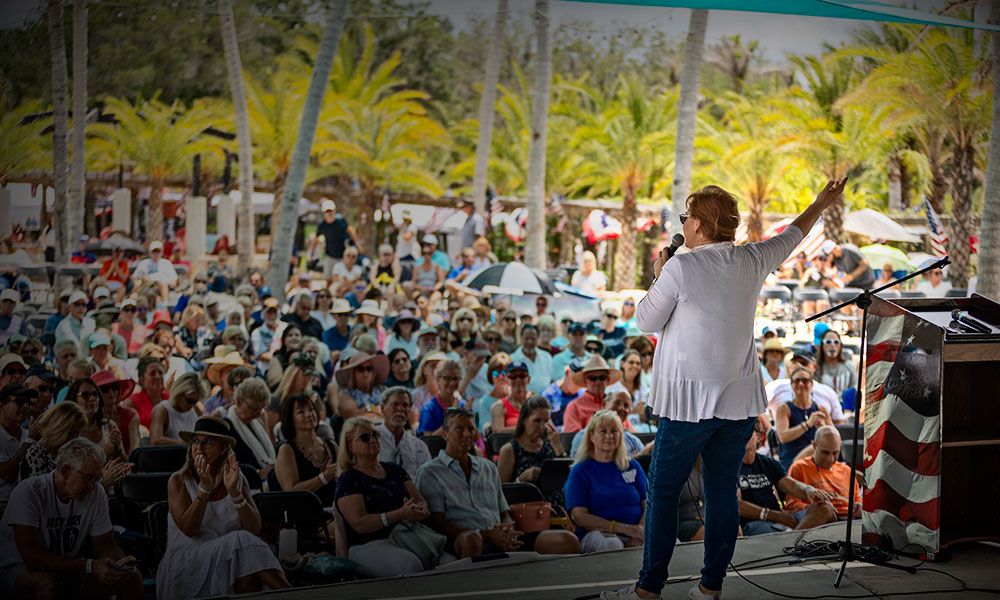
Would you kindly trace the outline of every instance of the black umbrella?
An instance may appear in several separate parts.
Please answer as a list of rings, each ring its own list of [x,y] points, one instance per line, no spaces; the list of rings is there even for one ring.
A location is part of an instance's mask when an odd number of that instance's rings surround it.
[[[86,250],[93,253],[107,253],[119,248],[123,250],[127,253],[138,254],[146,254],[147,250],[141,243],[126,237],[114,235],[105,239],[92,241],[87,247]]]
[[[519,262],[494,264],[479,271],[466,286],[480,290],[490,285],[502,288],[520,290],[525,293],[546,294],[555,294],[557,290],[553,283],[545,273],[539,270],[530,268]]]

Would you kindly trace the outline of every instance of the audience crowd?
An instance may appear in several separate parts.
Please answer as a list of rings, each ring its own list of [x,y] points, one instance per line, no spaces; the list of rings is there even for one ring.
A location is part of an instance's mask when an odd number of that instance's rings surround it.
[[[311,491],[331,515],[330,531],[363,576],[379,577],[420,571],[451,560],[509,551],[567,554],[642,546],[647,476],[640,460],[650,452],[657,419],[646,406],[657,340],[635,328],[636,297],[603,301],[593,322],[549,310],[550,296],[536,296],[533,309],[519,314],[508,300],[464,286],[476,272],[495,261],[471,211],[470,243],[449,257],[435,238],[404,227],[395,246],[364,249],[334,203],[327,202],[318,243],[320,275],[295,271],[286,290],[272,290],[259,270],[239,279],[223,259],[188,278],[154,241],[147,257],[131,265],[116,251],[94,279],[58,294],[55,313],[33,333],[15,310],[22,298],[9,290],[0,294],[0,325],[7,321],[0,371],[0,589],[4,598],[59,597],[72,585],[88,596],[142,597],[141,563],[126,555],[112,530],[113,504],[134,467],[129,458],[145,447],[183,447],[184,462],[168,480],[166,544],[156,577],[158,599],[182,598],[288,587],[289,581],[267,538],[251,489]],[[738,491],[743,536],[814,527],[859,512],[860,503],[848,507],[849,469],[839,458],[845,399],[858,382],[852,355],[837,331],[822,325],[813,343],[792,351],[767,327],[757,342],[770,405],[748,444]],[[541,484],[546,468],[563,463],[562,485],[545,491],[544,500],[566,508],[571,525],[524,530],[516,504],[507,502],[505,485]],[[703,499],[700,466],[695,466],[681,501],[681,541],[702,539]],[[586,252],[572,284],[599,295],[608,285],[592,254]],[[829,269],[839,268],[856,284],[869,275],[847,245],[830,249]],[[430,543],[430,552],[416,551],[413,540]]]

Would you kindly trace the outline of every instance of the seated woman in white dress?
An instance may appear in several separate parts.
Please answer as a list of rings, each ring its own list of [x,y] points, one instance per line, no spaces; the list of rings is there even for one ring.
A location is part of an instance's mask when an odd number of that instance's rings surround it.
[[[182,469],[171,476],[168,485],[169,512],[167,549],[157,571],[157,600],[167,600],[237,594],[290,587],[279,563],[267,545],[257,536],[261,527],[261,519],[232,451],[235,442],[229,424],[217,417],[207,416],[198,419],[192,431],[181,431],[180,436],[189,446],[187,459]]]

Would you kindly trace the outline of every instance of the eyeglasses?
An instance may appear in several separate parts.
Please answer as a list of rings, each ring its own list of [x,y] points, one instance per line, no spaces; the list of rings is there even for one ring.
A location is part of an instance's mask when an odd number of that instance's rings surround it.
[[[136,311],[137,310],[139,312],[148,312],[149,308],[147,307],[137,307]]]
[[[792,384],[795,385],[804,385],[808,383],[811,383],[812,380],[807,378],[796,378],[792,380]]]
[[[465,316],[467,317],[460,317],[458,320],[458,322],[472,322],[472,319],[473,318]]]
[[[98,484],[102,482],[103,478],[103,474],[89,474],[79,470],[71,467],[71,469],[80,475],[88,483]]]
[[[508,375],[508,378],[512,380],[520,380],[528,378],[529,374],[523,371],[519,371]]]
[[[643,357],[649,357],[653,356],[654,353],[652,352],[645,352],[641,353],[642,358]]]
[[[502,320],[506,322],[515,322],[517,318],[513,317],[504,317]]]
[[[825,344],[832,345],[840,345],[841,341],[837,339],[833,339],[832,338],[823,340],[824,345]]]
[[[195,282],[197,284],[207,284],[207,280],[201,279],[196,279]]]
[[[440,381],[448,382],[453,383],[457,383],[460,381],[460,377],[456,376],[444,376],[436,378]]]
[[[608,381],[609,378],[608,375],[597,375],[593,376],[586,376],[587,381],[604,382]]]
[[[617,316],[613,314],[605,314],[604,317],[607,318],[617,319]]]
[[[356,367],[356,371],[364,373],[373,372],[374,370],[374,366],[370,365],[363,365]]]
[[[360,434],[356,438],[363,443],[368,443],[373,440],[378,440],[377,434],[373,432],[369,432]]]
[[[72,304],[77,307],[81,307],[86,308],[87,303],[84,301],[77,301]]]
[[[120,390],[117,384],[108,384],[110,385],[101,386],[99,391],[103,394],[110,393],[116,393]]]
[[[597,346],[590,345],[585,347],[585,351],[592,353],[597,353],[601,352],[601,347]]]
[[[396,357],[392,362],[394,364],[407,364],[411,363],[410,359],[404,356],[400,357]]]
[[[194,437],[189,444],[192,446],[199,446],[205,448],[212,447],[222,442],[213,438],[205,437]]]
[[[501,338],[497,337],[487,337],[483,339],[488,343],[497,343],[501,342]]]
[[[688,213],[681,213],[679,216],[680,223],[683,225],[690,216]]]
[[[46,393],[51,393],[55,390],[55,386],[37,386],[39,387],[35,388],[39,393],[48,392]]]
[[[622,304],[625,306],[635,306],[635,303],[631,301],[626,301]]]
[[[127,307],[121,308],[122,312],[135,312],[137,311],[136,307],[132,306],[125,306]]]
[[[96,392],[88,391],[78,392],[78,397],[82,399],[98,398],[100,393]]]
[[[493,370],[491,373],[493,378],[497,378],[498,377],[507,375],[507,371],[508,370],[505,369],[501,370]]]

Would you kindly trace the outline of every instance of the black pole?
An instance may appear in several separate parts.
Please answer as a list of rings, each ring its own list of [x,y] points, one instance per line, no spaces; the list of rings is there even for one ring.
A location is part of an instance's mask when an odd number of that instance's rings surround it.
[[[225,154],[225,164],[223,174],[223,187],[222,194],[228,194],[231,189],[231,164],[233,155],[227,151]],[[252,193],[246,197],[251,198]]]

